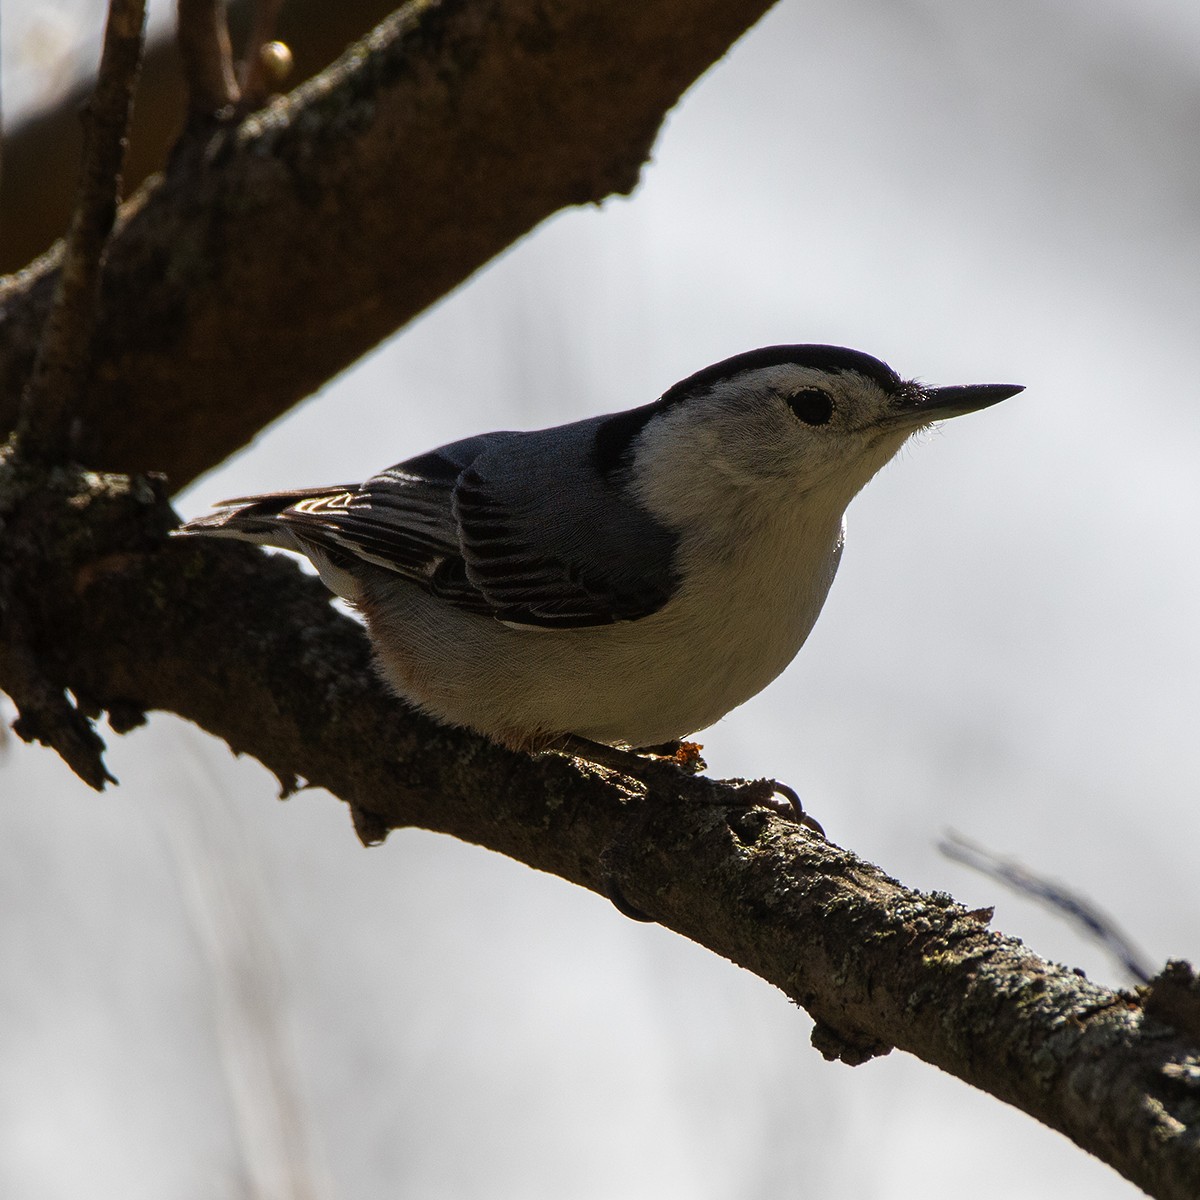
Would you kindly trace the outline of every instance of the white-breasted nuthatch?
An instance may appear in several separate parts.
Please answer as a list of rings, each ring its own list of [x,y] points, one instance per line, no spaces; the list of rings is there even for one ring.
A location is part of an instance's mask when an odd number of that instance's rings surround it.
[[[988,407],[1023,390],[1006,383],[934,388],[904,380],[883,362],[861,352],[825,345],[784,345],[743,353],[691,375],[646,406],[534,432],[495,432],[461,440],[395,465],[359,485],[312,488],[225,501],[220,511],[182,525],[179,533],[230,537],[299,552],[311,559],[327,586],[363,613],[383,676],[402,697],[444,722],[469,727],[511,747],[536,750],[567,734],[617,746],[644,747],[680,739],[710,725],[770,683],[794,657],[817,620],[842,554],[844,512],[851,499],[915,431],[938,420]]]

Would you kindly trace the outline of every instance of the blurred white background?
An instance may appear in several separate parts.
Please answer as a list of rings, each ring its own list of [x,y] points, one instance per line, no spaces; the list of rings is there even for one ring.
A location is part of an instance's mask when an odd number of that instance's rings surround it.
[[[649,401],[681,376],[734,352],[775,342],[828,341],[864,349],[933,384],[1019,380],[1026,393],[914,443],[852,506],[844,565],[814,636],[781,680],[702,737],[713,773],[788,779],[835,839],[913,884],[998,908],[995,926],[1107,983],[1127,983],[1100,952],[1053,917],[939,856],[934,843],[950,827],[1092,895],[1141,941],[1153,960],[1198,954],[1200,575],[1193,532],[1200,518],[1197,267],[1200,263],[1200,10],[1192,0],[1018,0],[1013,4],[784,0],[678,106],[633,199],[561,214],[179,501],[188,516],[227,494],[361,477],[395,460],[484,428],[536,427]],[[807,1044],[811,1022],[769,986],[662,930],[622,920],[605,901],[473,847],[412,830],[364,852],[340,804],[314,791],[277,804],[273,779],[196,729],[161,715],[132,737],[110,739],[110,764],[123,786],[95,797],[45,750],[10,744],[0,769],[0,1194],[15,1198],[366,1197],[777,1198],[1133,1197],[1137,1190],[1035,1122],[899,1053],[854,1070],[825,1063]],[[3,0],[6,109],[34,102],[61,57],[98,34],[103,9]]]

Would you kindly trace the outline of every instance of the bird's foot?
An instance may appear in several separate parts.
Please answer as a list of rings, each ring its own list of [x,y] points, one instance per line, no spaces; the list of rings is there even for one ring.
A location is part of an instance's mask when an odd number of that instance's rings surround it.
[[[707,769],[707,764],[701,754],[703,747],[700,743],[682,740],[678,740],[658,745],[638,748],[632,752],[641,757],[649,757],[670,763],[690,774],[699,774]]]
[[[774,779],[761,779],[744,786],[747,807],[762,805],[770,809],[780,816],[800,824],[824,840],[826,836],[824,829],[816,819],[806,812],[797,792],[788,785]]]
[[[660,745],[635,749],[625,749],[601,743],[573,734],[566,734],[544,747],[546,751],[558,753],[588,761],[640,778],[647,767],[659,763],[671,764],[689,774],[699,774],[708,767],[701,755],[702,745],[693,742],[675,741]]]
[[[647,767],[659,764],[670,764],[691,775],[699,774],[708,768],[700,753],[703,747],[695,742],[678,741],[632,750],[623,749],[592,741],[569,733],[544,748],[547,750],[586,760],[641,779]],[[746,807],[761,805],[825,838],[825,831],[818,821],[806,812],[797,792],[787,784],[771,779],[761,779],[747,783],[740,780],[727,782],[739,788]]]
[[[592,762],[638,779],[644,779],[647,768],[670,764],[690,775],[700,774],[706,765],[700,755],[701,748],[697,743],[679,742],[632,751],[609,746],[574,735],[565,735],[545,749]],[[787,784],[771,779],[761,779],[747,783],[741,780],[727,782],[737,789],[737,802],[747,808],[766,807],[777,815],[801,825],[824,840],[826,835],[820,823],[806,812],[797,792]],[[626,830],[619,843],[610,847],[602,864],[604,890],[612,904],[623,915],[638,922],[654,922],[653,918],[627,900],[618,881],[618,861],[630,852],[633,830]]]
[[[690,775],[696,775],[706,769],[699,744],[681,741],[633,750],[617,748],[569,733],[557,739],[543,749],[594,763],[644,781],[647,770],[663,765],[671,765]],[[806,812],[796,791],[788,785],[774,779],[760,779],[748,783],[741,780],[727,782],[737,789],[739,803],[747,808],[763,806],[780,816],[801,825],[824,840],[826,835],[820,823]],[[606,855],[609,861],[603,865],[603,882],[605,893],[618,911],[633,920],[651,923],[654,919],[626,900],[617,880],[616,859],[629,851],[629,845],[614,845]],[[632,833],[628,830],[622,842],[630,840]]]
[[[764,806],[780,817],[800,825],[823,840],[827,837],[821,824],[805,811],[797,792],[788,785],[772,779],[749,781],[720,781],[737,790],[733,801],[723,794],[720,803],[729,807],[743,807],[747,810]],[[636,838],[635,828],[627,827],[620,839],[608,848],[601,863],[604,892],[618,912],[632,920],[650,923],[654,918],[632,904],[625,896],[618,879],[622,861],[628,857]],[[638,828],[645,817],[642,813],[633,818]]]

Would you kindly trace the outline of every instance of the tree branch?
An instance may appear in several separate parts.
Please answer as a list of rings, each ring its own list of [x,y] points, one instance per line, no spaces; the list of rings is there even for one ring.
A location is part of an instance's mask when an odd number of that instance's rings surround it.
[[[0,274],[15,271],[49,248],[70,221],[72,196],[80,154],[79,112],[94,87],[92,79],[76,84],[46,108],[27,115],[4,135],[5,172],[0,177]],[[184,126],[186,108],[178,45],[174,37],[161,37],[146,45],[124,176],[130,192],[166,162],[168,149]],[[296,84],[320,72],[353,41],[393,11],[394,0],[290,0],[280,18],[278,33],[293,52]],[[227,11],[233,38],[244,38],[250,26],[252,0],[231,0]]]
[[[633,189],[666,109],[768,6],[768,0],[622,0],[599,9],[589,0],[562,0],[551,7],[534,0],[424,0],[399,12],[325,74],[241,123],[176,153],[171,170],[128,203],[110,247],[98,319],[95,370],[84,411],[83,460],[101,468],[165,471],[175,490],[240,448],[263,427],[455,286],[555,210]],[[0,290],[0,431],[10,428],[55,277],[57,259],[47,259]]]
[[[376,680],[362,629],[330,607],[322,587],[287,560],[233,544],[165,541],[173,516],[146,486],[82,473],[62,481],[61,577],[21,582],[43,598],[36,615],[57,681],[129,722],[141,708],[163,708],[188,718],[265,763],[289,790],[300,780],[327,788],[349,804],[364,840],[375,841],[389,828],[413,824],[477,843],[600,892],[614,871],[622,894],[655,919],[778,986],[817,1020],[814,1042],[824,1055],[855,1063],[898,1046],[994,1095],[1063,1133],[1163,1200],[1190,1200],[1200,1193],[1200,1060],[1195,979],[1180,966],[1139,994],[1113,992],[1041,959],[944,896],[917,893],[765,808],[746,808],[744,791],[663,766],[649,770],[645,786],[556,756],[529,759],[406,711]],[[22,541],[20,514],[10,522],[10,536]]]
[[[106,770],[103,759],[104,744],[90,720],[102,714],[97,710],[85,715],[69,698],[63,688],[54,685],[45,676],[33,648],[36,642],[33,624],[19,603],[7,598],[3,606],[4,628],[0,641],[0,674],[5,690],[17,707],[20,715],[13,725],[13,731],[26,742],[36,741],[55,750],[82,781],[98,791],[117,780]]]
[[[1077,927],[1080,933],[1097,941],[1114,959],[1130,979],[1140,983],[1149,983],[1153,972],[1145,955],[1109,914],[1102,911],[1086,897],[1029,869],[1016,860],[1004,858],[955,832],[948,832],[939,843],[939,848],[944,855],[989,877],[1014,891],[1042,904]]]
[[[22,395],[20,420],[22,453],[47,461],[70,453],[72,428],[79,410],[88,368],[103,257],[118,206],[122,163],[141,55],[146,0],[110,0],[97,85],[85,112],[84,154],[76,200],[53,301],[39,340],[32,373]]]

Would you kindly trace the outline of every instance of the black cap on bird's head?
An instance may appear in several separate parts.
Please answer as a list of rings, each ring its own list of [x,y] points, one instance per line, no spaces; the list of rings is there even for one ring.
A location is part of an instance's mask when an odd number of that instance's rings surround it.
[[[1023,385],[999,384],[980,384],[931,388],[903,378],[883,361],[860,351],[826,344],[791,344],[770,346],[742,353],[704,368],[674,385],[664,394],[660,403],[670,404],[698,391],[732,378],[745,371],[788,364],[807,367],[835,375],[850,371],[871,380],[897,400],[897,417],[906,421],[918,417],[931,421],[965,414],[993,405],[1024,390]]]
[[[1023,390],[1019,385],[991,384],[931,388],[902,377],[886,363],[864,352],[828,344],[783,344],[743,352],[704,368],[672,385],[653,403],[609,416],[597,425],[592,456],[593,467],[606,478],[630,465],[635,443],[650,421],[723,392],[726,385],[733,385],[729,394],[744,400],[749,396],[737,389],[741,379],[759,371],[776,379],[763,386],[764,394],[776,394],[806,426],[825,426],[831,432],[875,431],[882,434],[911,432],[929,423],[987,407]],[[845,419],[853,422],[856,406],[859,420],[849,426],[830,420],[840,391],[842,400],[856,395],[855,378],[878,388],[866,409],[854,403],[844,405]],[[790,387],[775,369],[798,368],[809,381]],[[826,394],[821,376],[827,376],[830,394]]]
[[[842,347],[820,344],[792,344],[769,346],[741,353],[707,367],[673,385],[662,397],[663,402],[670,403],[698,390],[732,378],[745,371],[791,364],[835,374],[850,370],[873,380],[886,392],[897,394],[911,386],[883,361],[865,353]]]

